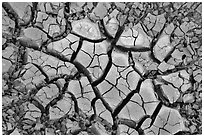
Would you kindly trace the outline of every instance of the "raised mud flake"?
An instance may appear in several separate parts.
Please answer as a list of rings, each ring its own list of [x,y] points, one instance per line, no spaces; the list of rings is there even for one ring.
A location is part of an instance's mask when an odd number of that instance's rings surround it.
[[[115,36],[116,33],[118,29],[119,25],[119,23],[113,15],[113,18],[109,19],[107,18],[109,17],[105,17],[104,20],[105,22],[107,19],[107,23],[106,21],[105,24],[107,31],[111,36]]]
[[[142,31],[141,26],[142,25],[138,24],[136,25],[131,28],[127,28],[123,33],[120,38],[119,43],[122,43],[122,45],[128,48],[136,48],[149,47],[148,42],[149,37]]]
[[[180,97],[180,93],[179,90],[170,85],[162,85],[162,90],[163,88],[164,93],[168,98],[170,102],[171,103],[176,102],[174,101],[178,101],[176,100]]]
[[[163,72],[176,68],[175,67],[175,66],[167,63],[164,61],[163,61],[159,64],[158,69]]]
[[[72,23],[73,31],[79,34],[80,35],[84,36],[82,37],[87,37],[91,39],[98,39],[100,38],[100,34],[96,24],[90,23],[92,22],[87,19],[82,19],[84,20],[76,21],[75,21]]]
[[[112,60],[113,64],[114,64],[118,66],[122,66],[125,67],[129,65],[128,58],[128,54],[126,53],[122,53],[115,51],[114,50],[112,54],[113,62]]]
[[[170,51],[172,49],[171,45],[169,41],[169,37],[167,35],[162,37],[158,40],[158,41],[154,48],[154,53],[158,60],[159,59],[160,61],[164,61],[163,60]]]
[[[46,34],[39,29],[37,28],[26,28],[25,30],[24,28],[24,33],[25,37],[29,38],[33,40],[38,44],[41,44],[41,42],[45,41],[47,38]]]
[[[182,86],[183,82],[184,82],[182,78],[179,77],[179,73],[181,72],[175,72],[177,73],[173,73],[166,76],[162,76],[163,79],[173,84],[176,88],[180,88]]]
[[[183,102],[186,103],[193,103],[195,100],[195,96],[194,98],[193,94],[185,94],[183,97]]]
[[[93,11],[93,13],[97,16],[95,17],[100,17],[98,18],[103,19],[107,13],[107,9],[108,5],[107,7],[108,3],[99,2],[96,7]]]

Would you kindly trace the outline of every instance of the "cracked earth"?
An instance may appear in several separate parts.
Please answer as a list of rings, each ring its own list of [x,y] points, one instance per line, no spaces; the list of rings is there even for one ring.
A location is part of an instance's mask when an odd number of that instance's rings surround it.
[[[2,2],[2,133],[14,135],[20,134],[29,135],[94,135],[113,135],[117,134],[128,135],[158,135],[175,134],[179,135],[202,134],[202,19],[202,3],[194,2],[176,3],[178,2],[167,3],[157,2],[153,3],[141,2],[111,2],[107,3],[97,2],[38,3],[34,2],[28,3],[12,3]]]

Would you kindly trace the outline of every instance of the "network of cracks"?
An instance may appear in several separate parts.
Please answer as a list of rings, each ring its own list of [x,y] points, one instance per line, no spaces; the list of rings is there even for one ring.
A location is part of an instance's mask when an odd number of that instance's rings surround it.
[[[194,2],[179,3],[175,2],[166,3],[158,2],[153,3],[143,2],[111,2],[107,3],[97,2],[38,3],[34,2],[28,3],[11,3],[3,2],[2,7],[2,103],[2,134],[53,135],[65,135],[69,134],[90,135],[95,134],[110,135],[121,134],[125,135],[180,134],[202,134],[202,25],[201,13],[202,3]]]

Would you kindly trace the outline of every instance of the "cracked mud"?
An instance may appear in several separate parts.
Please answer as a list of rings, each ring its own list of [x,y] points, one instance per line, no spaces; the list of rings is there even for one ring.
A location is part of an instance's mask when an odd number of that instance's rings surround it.
[[[158,135],[175,134],[179,135],[202,134],[202,10],[202,3],[192,2],[179,3],[175,2],[168,3],[156,2],[111,2],[107,3],[97,2],[38,3],[34,2],[28,3],[12,3],[2,2],[2,133],[14,135],[20,134],[29,135],[91,135],[95,134],[110,135],[120,134],[125,135]]]

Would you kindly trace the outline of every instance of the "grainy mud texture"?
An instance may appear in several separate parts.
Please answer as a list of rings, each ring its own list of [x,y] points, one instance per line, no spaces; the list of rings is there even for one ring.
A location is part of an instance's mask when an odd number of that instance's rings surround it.
[[[111,135],[119,134],[128,135],[155,135],[175,134],[179,135],[202,134],[202,37],[202,3],[194,2],[177,3],[147,2],[76,2],[48,3],[38,2],[22,3],[18,2],[12,3],[2,2],[2,133],[14,135],[18,134],[29,135],[90,135],[94,134]]]

